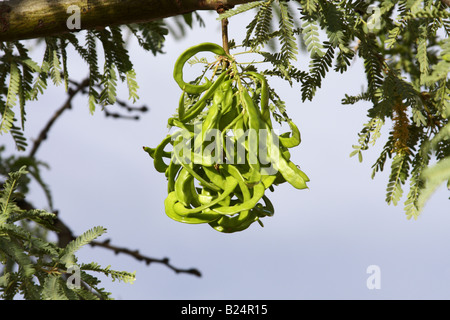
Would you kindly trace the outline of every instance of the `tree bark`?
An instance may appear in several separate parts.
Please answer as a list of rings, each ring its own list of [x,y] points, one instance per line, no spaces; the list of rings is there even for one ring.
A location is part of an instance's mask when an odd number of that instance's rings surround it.
[[[224,0],[220,1],[214,0],[12,0],[0,2],[0,41],[11,41],[58,35],[70,32],[74,32],[86,29],[101,28],[111,25],[118,25],[136,23],[141,23],[200,10],[216,10],[222,7],[230,8],[236,5],[255,1],[257,0]],[[79,9],[80,17],[80,28],[70,29],[67,22],[75,11],[68,10],[71,5]]]

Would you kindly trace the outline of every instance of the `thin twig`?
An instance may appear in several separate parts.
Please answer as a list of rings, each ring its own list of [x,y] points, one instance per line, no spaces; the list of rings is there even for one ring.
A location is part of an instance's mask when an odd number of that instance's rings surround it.
[[[89,86],[89,78],[85,79],[79,83],[69,79],[69,82],[76,87],[74,88],[69,88],[68,97],[64,104],[60,107],[50,119],[40,133],[34,142],[29,155],[30,159],[34,157],[41,144],[47,137],[49,131],[58,118],[62,115],[65,110],[70,109],[73,98],[79,93],[86,93],[85,89]],[[163,264],[172,270],[177,273],[186,273],[201,277],[201,273],[196,269],[180,269],[170,264],[168,258],[158,259],[145,256],[140,254],[138,250],[131,250],[126,248],[110,245],[110,240],[102,242],[95,241],[90,243],[93,246],[102,247],[114,251],[116,254],[121,253],[129,255],[140,261],[144,261],[148,265],[151,263],[158,263]],[[58,246],[63,247],[67,246],[68,243],[76,238],[71,229],[60,219],[57,210],[55,213],[57,217],[55,220],[55,226],[57,230]],[[148,111],[148,107],[144,106],[137,108],[128,106],[125,102],[117,101],[119,105],[126,108],[130,111],[135,110],[142,112]],[[34,207],[26,201],[22,201],[21,205],[29,209]]]
[[[68,97],[65,103],[59,108],[41,131],[36,140],[34,140],[33,145],[29,154],[29,157],[32,158],[34,157],[38,149],[43,141],[47,139],[48,133],[55,122],[61,115],[64,111],[71,108],[71,103],[76,94],[78,94],[83,89],[89,85],[89,78],[85,78],[81,83],[76,83],[76,89],[69,88]]]
[[[85,93],[85,89],[89,86],[89,77],[79,83],[72,80],[68,81],[76,87],[74,88],[69,88],[68,97],[66,101],[55,113],[50,119],[40,133],[38,137],[34,142],[29,155],[30,158],[34,157],[38,149],[43,141],[46,140],[48,133],[53,125],[66,109],[70,109],[73,98],[79,93]],[[138,250],[132,250],[125,248],[110,245],[110,239],[103,242],[93,241],[91,245],[105,248],[114,251],[116,254],[121,253],[129,255],[140,261],[144,261],[148,265],[151,263],[158,263],[163,264],[172,270],[177,273],[186,273],[201,277],[201,273],[196,269],[180,269],[170,264],[168,258],[158,259],[145,256],[140,254]],[[76,238],[71,229],[60,219],[57,210],[55,213],[57,217],[55,220],[55,226],[57,230],[58,246],[63,247],[67,246],[68,243]],[[138,108],[129,107],[125,102],[117,101],[120,106],[125,107],[130,111],[135,110],[142,112],[145,112],[149,109],[145,106]],[[29,209],[33,206],[25,201],[20,204]]]
[[[227,20],[226,18],[221,20],[222,28],[222,39],[223,47],[226,53],[229,55],[229,48],[228,29],[228,18]]]
[[[229,48],[228,29],[228,23],[229,23],[227,18],[221,20],[222,40],[222,44],[223,48],[227,55],[230,55]],[[223,13],[227,10],[224,6],[220,6],[217,10],[218,15],[219,14]],[[224,70],[226,70],[228,66],[229,63],[225,60],[224,59],[223,66]]]
[[[144,261],[148,265],[151,263],[158,263],[164,265],[178,274],[183,273],[194,275],[198,277],[202,277],[200,271],[194,268],[188,269],[181,269],[174,266],[170,263],[168,258],[159,259],[146,256],[140,254],[139,250],[131,250],[127,248],[115,246],[110,244],[110,239],[103,241],[93,241],[89,244],[94,247],[101,247],[112,251],[116,254],[122,253],[130,256],[139,261]],[[76,239],[76,237],[70,228],[61,220],[57,211],[55,212],[56,218],[54,221],[54,226],[57,231],[56,234],[58,238],[58,246],[62,248],[66,247],[72,240]],[[17,200],[17,205],[24,210],[32,210],[36,208],[31,203],[24,199]]]
[[[93,241],[89,244],[94,247],[94,246],[101,247],[114,251],[115,255],[120,253],[128,255],[140,261],[144,261],[148,265],[151,263],[158,263],[163,264],[178,274],[179,273],[185,273],[201,277],[201,272],[194,268],[188,269],[182,269],[175,267],[171,265],[168,258],[158,259],[145,256],[140,253],[139,250],[129,250],[131,249],[115,246],[110,244],[110,240],[108,239],[102,242],[98,241]]]

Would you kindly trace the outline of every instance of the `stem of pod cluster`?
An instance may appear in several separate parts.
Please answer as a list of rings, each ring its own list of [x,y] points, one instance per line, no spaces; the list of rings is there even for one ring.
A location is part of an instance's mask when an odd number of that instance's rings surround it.
[[[228,36],[228,23],[229,23],[227,18],[221,20],[222,40],[222,45],[227,55],[230,55],[229,49]],[[220,14],[226,11],[226,8],[222,6],[217,9],[217,13]],[[228,62],[224,61],[223,64],[224,69],[226,69],[228,66]]]

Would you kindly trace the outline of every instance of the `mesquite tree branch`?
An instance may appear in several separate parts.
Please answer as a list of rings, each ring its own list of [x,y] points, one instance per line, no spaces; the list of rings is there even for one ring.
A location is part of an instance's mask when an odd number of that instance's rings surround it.
[[[61,116],[66,110],[71,109],[72,101],[77,94],[82,93],[86,93],[84,90],[89,86],[89,78],[86,78],[79,83],[69,79],[69,81],[75,88],[69,88],[68,96],[64,104],[57,110],[44,127],[34,142],[28,157],[33,158],[44,140],[46,140],[49,132],[53,125]],[[112,251],[116,254],[123,254],[128,255],[139,261],[143,261],[148,265],[151,263],[157,263],[162,264],[177,273],[182,273],[194,275],[198,277],[202,277],[200,271],[194,268],[185,269],[177,268],[170,263],[168,258],[157,259],[143,255],[137,250],[132,250],[127,248],[111,245],[109,239],[102,242],[96,241],[91,242],[90,244],[95,247],[102,247],[108,250]],[[60,219],[58,211],[54,212],[57,216],[54,222],[54,226],[57,230],[56,234],[58,239],[58,246],[63,247],[67,246],[68,243],[76,238],[72,230]],[[23,199],[17,200],[17,203],[22,210],[30,210],[35,209],[31,203]],[[141,112],[146,112],[148,107],[145,106],[135,109]],[[131,108],[123,102],[118,101],[119,104],[126,108]],[[118,117],[123,117],[119,115]]]
[[[108,239],[102,242],[98,241],[93,241],[89,244],[94,247],[102,247],[112,251],[116,254],[122,253],[130,256],[139,261],[144,261],[148,265],[152,263],[159,263],[164,265],[176,273],[185,273],[197,276],[197,277],[201,277],[200,271],[194,268],[186,269],[182,269],[175,267],[171,265],[168,258],[158,259],[153,258],[142,255],[138,250],[131,250],[126,248],[115,246],[110,244],[110,240]]]
[[[28,157],[32,158],[34,157],[42,142],[47,139],[49,131],[60,116],[67,110],[71,109],[73,100],[78,93],[87,94],[86,88],[88,88],[90,80],[89,78],[86,78],[79,83],[70,79],[68,81],[75,87],[69,87],[67,94],[68,96],[64,104],[60,108],[56,110],[53,116],[49,119],[47,123],[42,129],[37,137],[33,142],[30,153],[29,153]],[[143,113],[148,111],[148,107],[145,105],[138,107],[130,106],[125,102],[117,98],[116,104],[125,109],[129,112],[134,111]],[[109,112],[105,107],[103,111],[106,115],[104,116],[116,118],[127,119],[139,120],[139,116],[133,115],[128,117],[122,114]]]
[[[112,245],[110,239],[103,241],[94,241],[90,243],[91,246],[96,247],[101,247],[114,252],[115,254],[119,254],[119,253],[127,255],[139,261],[144,261],[148,266],[152,263],[156,263],[164,265],[178,274],[183,273],[201,277],[201,273],[198,269],[192,268],[186,269],[178,268],[172,265],[167,258],[158,259],[143,255],[137,250],[133,250],[126,248]],[[56,233],[58,240],[58,246],[64,248],[73,240],[77,238],[76,237],[71,229],[60,219],[58,211],[55,211],[56,217],[54,221],[54,226],[57,231]],[[24,210],[30,210],[35,209],[33,205],[24,199],[18,199],[16,202],[19,207]],[[4,183],[0,181],[1,185]]]
[[[59,108],[41,131],[39,135],[36,140],[34,140],[29,156],[31,158],[35,157],[35,155],[42,142],[47,139],[48,133],[55,122],[62,114],[66,110],[71,108],[72,104],[71,104],[74,97],[86,87],[89,85],[89,78],[85,78],[81,83],[77,83],[75,89],[69,88],[68,97],[65,103]]]
[[[112,25],[119,25],[137,23],[141,23],[201,10],[217,10],[220,6],[229,8],[239,4],[257,1],[257,0],[138,0],[11,0],[0,3],[0,41],[10,41],[28,39],[56,35],[88,29],[101,28]],[[73,13],[69,8],[79,8],[81,25],[79,29],[69,29],[67,22]]]

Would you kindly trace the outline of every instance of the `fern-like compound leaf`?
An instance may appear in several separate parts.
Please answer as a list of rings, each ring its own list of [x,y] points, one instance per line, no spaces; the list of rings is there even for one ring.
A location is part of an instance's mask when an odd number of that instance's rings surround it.
[[[256,2],[251,2],[242,4],[232,9],[226,11],[222,13],[218,16],[217,20],[221,20],[230,18],[238,14],[248,11],[264,4],[265,1],[254,1]]]
[[[79,236],[68,244],[61,254],[61,262],[65,264],[69,267],[75,263],[74,257],[74,253],[80,249],[80,248],[89,243],[106,232],[106,229],[98,226],[91,229]]]

